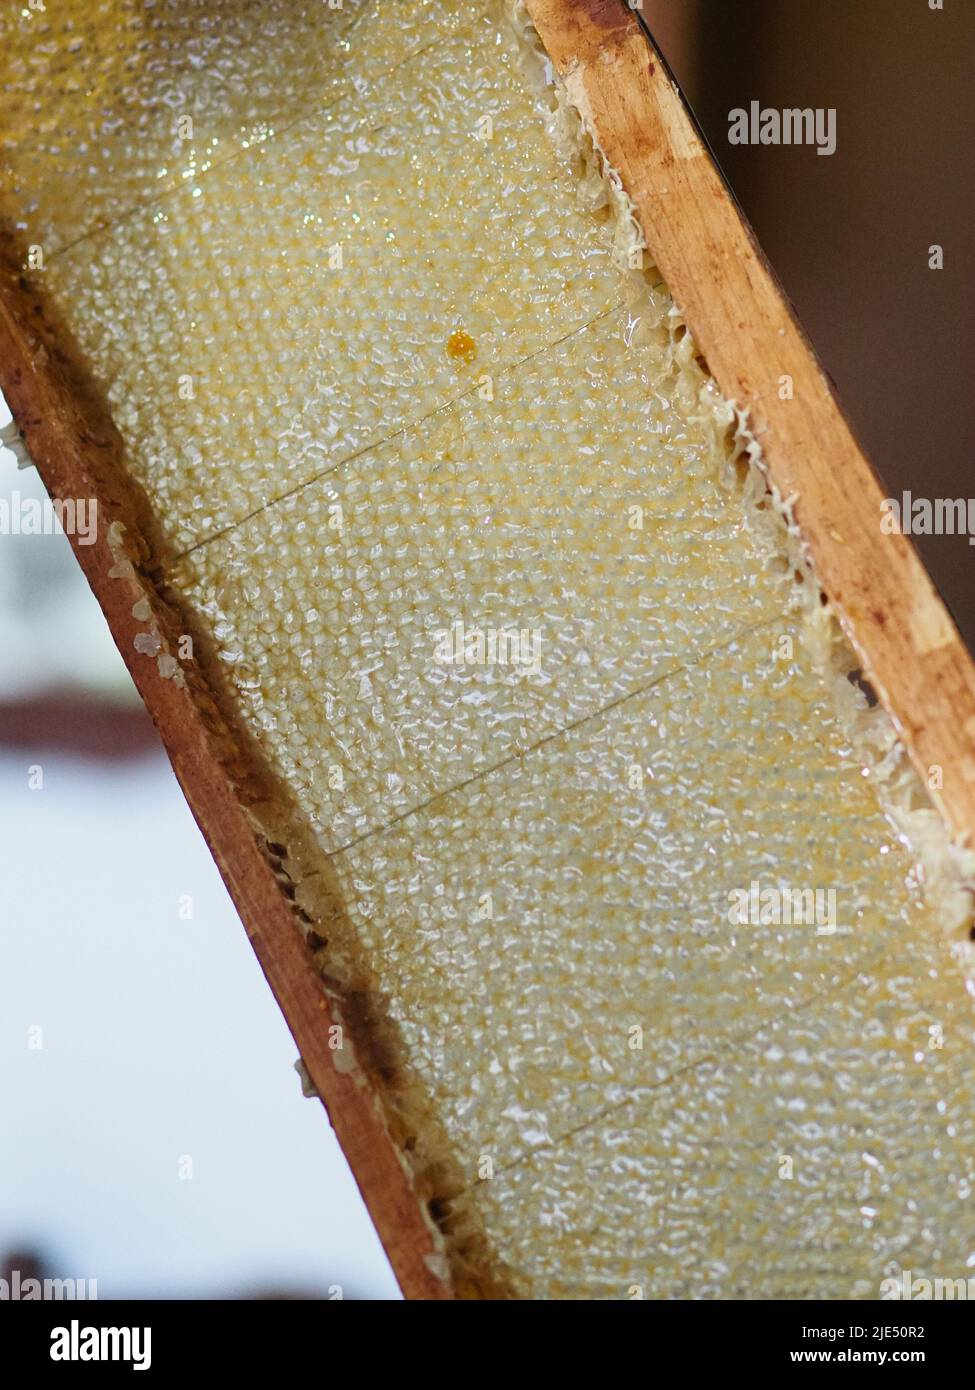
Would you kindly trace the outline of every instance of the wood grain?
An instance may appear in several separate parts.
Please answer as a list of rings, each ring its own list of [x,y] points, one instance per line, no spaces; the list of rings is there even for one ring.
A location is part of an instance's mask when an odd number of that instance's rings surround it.
[[[707,150],[662,60],[624,0],[526,0],[526,7],[574,105],[633,202],[651,254],[723,394],[745,412],[763,451],[768,477],[791,506],[820,584],[926,786],[932,768],[940,768],[944,786],[929,793],[957,839],[975,845],[975,666],[912,544],[904,535],[880,532],[882,489],[853,434],[788,303]],[[780,398],[782,378],[792,378],[792,400]]]

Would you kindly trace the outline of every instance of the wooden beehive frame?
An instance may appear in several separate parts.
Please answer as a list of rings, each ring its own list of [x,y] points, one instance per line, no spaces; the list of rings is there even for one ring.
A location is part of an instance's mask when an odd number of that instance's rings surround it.
[[[830,392],[826,379],[689,116],[660,56],[623,0],[526,0],[526,8],[584,123],[634,204],[649,247],[722,393],[747,413],[771,481],[792,506],[820,582],[921,774],[940,765],[945,781],[937,802],[955,836],[975,844],[975,668],[909,540],[880,533],[881,489]],[[134,640],[145,628],[146,599],[165,649],[185,626],[155,585],[148,507],[118,464],[120,445],[113,427],[24,278],[13,268],[0,280],[0,386],[51,496],[98,498],[100,521],[96,542],[74,548],[165,746],[340,1140],[403,1291],[412,1298],[450,1298],[453,1293],[431,1224],[386,1128],[379,1101],[359,1071],[339,1072],[329,1046],[330,1004],[303,940],[269,848],[248,816],[233,753],[234,736],[201,673],[174,682]],[[123,525],[132,567],[120,566],[111,522]],[[793,379],[792,399],[782,400],[776,387],[785,374]]]

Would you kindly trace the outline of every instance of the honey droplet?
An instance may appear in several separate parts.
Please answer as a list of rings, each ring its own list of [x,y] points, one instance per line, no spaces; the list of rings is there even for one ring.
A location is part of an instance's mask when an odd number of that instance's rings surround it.
[[[473,362],[477,355],[476,344],[469,334],[461,330],[456,330],[449,336],[446,346],[448,355],[457,360],[462,360],[468,362]]]

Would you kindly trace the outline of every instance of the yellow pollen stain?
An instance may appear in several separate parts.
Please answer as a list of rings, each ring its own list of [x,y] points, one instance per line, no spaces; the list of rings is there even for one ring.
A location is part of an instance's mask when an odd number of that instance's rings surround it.
[[[455,330],[447,340],[446,349],[449,356],[456,360],[462,360],[468,362],[473,362],[477,355],[476,344],[469,334],[462,330]]]

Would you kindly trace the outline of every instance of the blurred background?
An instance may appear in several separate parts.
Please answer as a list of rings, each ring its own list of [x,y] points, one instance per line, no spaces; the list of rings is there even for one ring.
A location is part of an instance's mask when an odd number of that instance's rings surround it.
[[[300,1095],[293,1043],[65,537],[0,536],[0,845],[5,869],[0,912],[0,1265],[62,1277],[97,1279],[99,1296],[289,1296],[397,1298],[395,1284],[321,1107]],[[924,0],[643,0],[642,10],[889,491],[966,497],[975,414],[972,374],[975,302],[972,248],[975,202],[968,141],[975,114],[975,91],[967,70],[975,47],[975,3],[948,0],[938,12]],[[829,159],[808,148],[729,146],[728,112],[755,99],[765,106],[836,107],[838,148]],[[921,541],[926,562],[969,643],[975,644],[970,548],[963,536]],[[0,449],[0,495],[43,496],[37,475]],[[928,246],[944,246],[945,270],[928,269]]]

